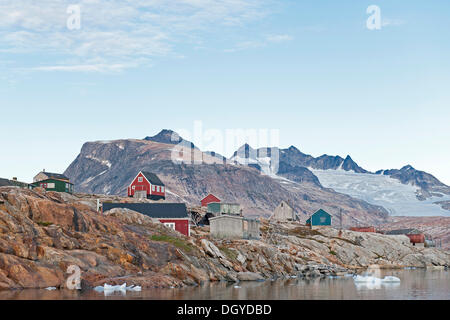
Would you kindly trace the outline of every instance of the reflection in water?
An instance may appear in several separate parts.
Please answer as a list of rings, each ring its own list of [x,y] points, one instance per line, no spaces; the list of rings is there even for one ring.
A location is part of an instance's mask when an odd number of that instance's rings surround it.
[[[13,300],[24,299],[58,300],[73,299],[156,299],[171,300],[184,299],[205,300],[209,299],[220,300],[255,300],[292,299],[296,300],[309,299],[331,299],[335,300],[350,299],[439,299],[450,300],[450,271],[400,270],[382,271],[382,276],[394,276],[401,279],[401,283],[388,283],[376,288],[370,288],[362,284],[357,286],[351,277],[345,277],[309,280],[292,279],[258,282],[242,282],[238,284],[222,282],[216,283],[208,283],[202,286],[179,289],[155,289],[124,293],[116,292],[106,296],[102,293],[91,290],[80,291],[60,290],[30,290],[0,291],[0,299],[9,299]]]

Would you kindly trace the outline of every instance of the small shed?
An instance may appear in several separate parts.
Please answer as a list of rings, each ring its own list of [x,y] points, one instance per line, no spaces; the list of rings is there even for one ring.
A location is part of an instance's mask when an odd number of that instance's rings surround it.
[[[312,214],[308,220],[306,221],[306,225],[311,226],[309,227],[324,226],[331,226],[332,218],[332,217],[329,213],[322,209],[319,209],[319,210]]]
[[[219,215],[227,214],[232,215],[236,215],[240,216],[241,214],[240,204],[234,203],[217,203],[213,202],[215,203],[209,203],[207,206],[207,212],[212,214],[216,216]]]
[[[283,200],[275,209],[271,216],[270,215],[269,220],[274,221],[286,222],[287,221],[293,221],[297,220],[297,217],[295,213],[293,208],[289,205],[289,203]]]
[[[207,207],[209,203],[219,203],[222,201],[219,198],[212,194],[209,194],[201,200],[201,206],[203,207]]]
[[[419,230],[415,229],[398,229],[396,230],[391,230],[386,232],[385,234],[388,235],[405,235],[410,239],[410,243],[411,243],[415,246],[424,246],[425,242],[425,234]]]
[[[260,239],[260,221],[256,219],[252,219],[246,218],[240,216],[232,215],[220,215],[215,217],[211,217],[209,220],[210,226],[210,232],[212,237],[218,239]]]

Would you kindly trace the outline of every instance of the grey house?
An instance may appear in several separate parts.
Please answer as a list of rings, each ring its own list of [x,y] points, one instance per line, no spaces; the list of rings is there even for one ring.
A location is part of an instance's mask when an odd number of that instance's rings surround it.
[[[209,218],[210,228],[210,232],[212,237],[218,239],[254,239],[256,240],[260,238],[260,221],[256,219],[245,218],[241,216],[233,215],[221,215]]]

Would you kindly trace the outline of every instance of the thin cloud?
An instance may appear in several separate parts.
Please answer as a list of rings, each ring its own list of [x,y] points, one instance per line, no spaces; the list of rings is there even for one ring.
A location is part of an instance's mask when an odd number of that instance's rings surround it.
[[[384,18],[386,19],[382,19],[381,25],[383,26],[381,27],[394,26],[400,26],[406,24],[406,21],[399,19],[394,19]]]
[[[67,29],[67,20],[70,15],[67,11],[68,6],[74,4],[72,0],[2,0],[0,6],[0,52],[14,54],[20,53],[34,58],[45,55],[48,59],[52,56],[62,60],[53,65],[30,68],[36,71],[102,72],[106,70],[122,70],[130,66],[137,60],[148,60],[163,56],[181,57],[182,53],[177,53],[177,46],[184,42],[198,42],[203,33],[211,32],[213,28],[230,28],[243,25],[251,21],[261,19],[269,14],[272,0],[174,0],[170,1],[154,0],[134,0],[114,1],[80,0],[75,2],[81,7],[81,30],[71,30]],[[71,59],[80,61],[72,65],[64,62]],[[102,60],[101,64],[89,62],[93,60]]]
[[[283,42],[292,41],[293,39],[293,37],[289,35],[285,34],[280,34],[282,35],[270,35],[266,38],[268,42],[278,43]]]
[[[286,42],[291,41],[295,38],[294,37],[286,34],[282,34],[278,35],[269,35],[260,40],[246,41],[241,42],[237,43],[234,47],[229,49],[225,49],[224,52],[227,52],[231,53],[249,49],[252,49],[264,47],[268,46],[269,44]]]

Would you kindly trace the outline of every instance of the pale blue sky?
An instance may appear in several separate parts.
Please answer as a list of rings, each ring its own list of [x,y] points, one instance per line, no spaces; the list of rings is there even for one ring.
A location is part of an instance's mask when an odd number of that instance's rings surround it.
[[[368,170],[395,168],[408,164],[431,173],[445,183],[450,184],[450,7],[448,1],[418,1],[308,0],[296,1],[234,0],[110,1],[82,0],[60,1],[2,0],[0,4],[0,97],[2,150],[0,160],[0,177],[14,177],[28,182],[41,169],[62,172],[75,158],[85,141],[143,137],[155,134],[163,128],[192,130],[195,120],[201,120],[205,129],[263,128],[280,130],[280,147],[294,145],[304,152],[316,156],[326,153],[343,156],[350,154],[357,163]],[[383,25],[380,31],[366,29],[367,7],[373,4],[380,6]],[[66,29],[67,5],[81,4],[81,30]]]

